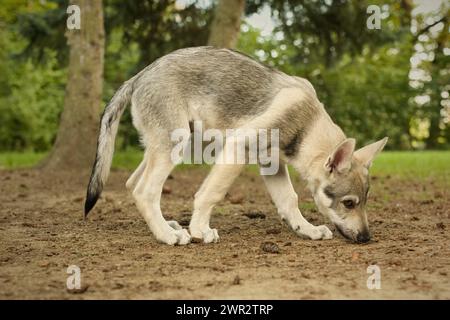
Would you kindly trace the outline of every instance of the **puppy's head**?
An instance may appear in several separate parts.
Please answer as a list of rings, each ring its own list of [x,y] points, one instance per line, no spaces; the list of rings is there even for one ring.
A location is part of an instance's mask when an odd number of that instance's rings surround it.
[[[314,199],[318,207],[320,212],[329,218],[343,236],[354,241],[362,243],[370,241],[370,232],[365,208],[369,190],[369,169],[374,158],[384,147],[388,139],[385,138],[355,151],[355,139],[347,139],[337,146],[334,151],[330,154],[323,166],[323,175],[320,176],[314,189]]]

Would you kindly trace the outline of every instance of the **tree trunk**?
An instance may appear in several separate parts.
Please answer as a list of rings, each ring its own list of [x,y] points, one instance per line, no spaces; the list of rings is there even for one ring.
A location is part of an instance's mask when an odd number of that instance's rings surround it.
[[[233,48],[236,46],[240,29],[241,21],[241,17],[244,11],[245,5],[245,0],[219,0],[214,13],[214,18],[212,24],[208,42],[208,45],[226,48]]]
[[[104,29],[102,0],[71,0],[71,4],[78,5],[81,10],[81,30],[67,30],[66,35],[70,50],[70,54],[64,106],[56,139],[53,149],[49,156],[42,164],[43,169],[52,171],[67,170],[74,172],[89,169],[95,156],[99,117],[102,98],[104,50]]]

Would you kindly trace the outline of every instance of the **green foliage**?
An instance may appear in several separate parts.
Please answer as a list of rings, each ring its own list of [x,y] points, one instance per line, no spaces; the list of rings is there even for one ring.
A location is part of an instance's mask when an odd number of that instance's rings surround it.
[[[55,133],[57,128],[59,115],[62,109],[65,76],[64,71],[58,69],[55,54],[51,51],[45,51],[46,60],[39,64],[34,64],[31,58],[23,59],[14,58],[26,47],[27,43],[24,39],[20,37],[13,27],[0,29],[0,90],[0,150],[19,150],[28,149],[40,151],[49,149],[53,143]],[[39,6],[26,6],[27,1],[18,2],[14,7],[12,1],[8,1],[0,14],[2,21],[15,21],[17,12],[27,12],[32,9],[38,11],[46,9]]]
[[[416,131],[421,126],[426,126],[429,130],[422,130],[416,145],[420,147],[425,146],[431,148],[446,148],[450,147],[450,99],[449,95],[450,87],[450,55],[444,52],[445,48],[449,51],[450,36],[449,32],[450,14],[450,6],[445,1],[440,9],[440,15],[432,14],[423,15],[418,17],[417,22],[421,30],[426,30],[435,24],[439,23],[436,27],[442,26],[440,32],[418,32],[414,55],[412,57],[414,69],[421,71],[426,75],[420,79],[412,79],[413,86],[417,88],[418,94],[424,97],[428,97],[428,101],[418,104],[412,123],[412,131]],[[435,22],[432,24],[425,24],[430,19]]]
[[[154,1],[139,1],[105,0],[106,16],[105,21],[107,34],[116,29],[120,29],[123,34],[123,41],[124,45],[135,44],[139,47],[140,57],[138,64],[134,65],[134,72],[136,73],[156,59],[165,54],[180,48],[194,46],[205,45],[209,34],[209,25],[212,19],[212,11],[210,7],[199,6],[196,1],[188,1],[184,6],[176,5],[176,0]]]
[[[348,135],[356,138],[360,144],[366,143],[385,136],[390,136],[389,148],[410,148],[409,123],[415,107],[409,102],[414,90],[410,89],[408,77],[409,69],[409,58],[411,54],[412,47],[410,39],[406,36],[403,41],[380,47],[376,51],[367,49],[356,55],[344,54],[339,62],[328,68],[321,64],[290,63],[298,52],[284,40],[277,41],[272,37],[261,37],[258,31],[245,25],[238,45],[240,49],[289,74],[305,77],[313,83],[319,97],[332,117],[343,129]]]
[[[435,57],[431,62],[421,64],[430,76],[431,81],[422,82],[422,91],[410,85],[409,73],[411,69],[410,58],[414,53],[416,40],[410,31],[411,15],[411,1],[345,1],[252,0],[248,8],[249,13],[255,12],[265,5],[271,5],[274,19],[281,22],[270,36],[261,36],[260,32],[244,24],[238,48],[269,65],[280,69],[289,74],[304,77],[312,82],[320,99],[333,118],[349,136],[353,136],[362,144],[384,136],[391,137],[387,148],[393,149],[430,148],[445,148],[449,146],[450,127],[449,122],[450,111],[443,109],[443,102],[450,106],[450,100],[441,99],[441,93],[448,93],[449,67],[450,56],[444,55],[443,48],[448,47],[448,18],[437,39],[430,36],[424,47],[433,48],[429,54]],[[382,9],[381,30],[370,30],[366,28],[366,9],[369,4],[379,5]],[[414,96],[424,94],[431,97],[430,102],[421,107],[414,100]],[[422,16],[417,16],[421,29],[426,30],[426,25],[420,23]],[[435,20],[441,18],[434,13],[430,17]],[[424,124],[428,123],[428,128],[424,128]],[[441,12],[446,13],[445,7]]]
[[[251,0],[248,8],[248,12],[255,12],[264,4],[270,6],[275,20],[279,22],[275,32],[282,32],[285,41],[295,46],[295,54],[291,59],[291,63],[299,63],[311,65],[323,65],[328,69],[340,60],[343,55],[355,55],[361,53],[364,48],[375,48],[401,37],[403,33],[408,32],[410,20],[407,13],[399,6],[398,1],[393,0],[385,1],[346,0],[320,1],[276,0]],[[382,18],[386,20],[389,10],[389,23],[383,20],[383,31],[377,30],[371,30],[366,27],[366,21],[368,17],[366,10],[369,5],[379,5],[382,9],[383,14]]]
[[[105,0],[105,25],[107,37],[107,45],[105,67],[105,81],[104,100],[108,101],[122,83],[158,58],[179,48],[206,45],[209,32],[209,27],[212,17],[210,7],[199,6],[196,1],[190,1],[183,7],[176,7],[176,0],[158,1],[139,1]],[[126,109],[122,118],[120,125],[118,138],[116,143],[119,149],[123,149],[133,146],[137,146],[139,139],[136,131],[132,124],[130,109]]]
[[[448,91],[450,56],[443,54],[443,49],[448,47],[448,18],[441,34],[436,37],[414,39],[410,32],[411,12],[410,1],[378,0],[371,1],[349,0],[311,0],[307,1],[287,0],[248,0],[247,5],[247,16],[269,5],[276,25],[273,34],[263,37],[259,31],[243,23],[238,49],[289,74],[305,77],[313,83],[320,99],[334,119],[349,136],[354,136],[360,145],[384,136],[390,136],[389,149],[432,148],[447,148],[450,144],[449,108],[442,108],[450,102],[441,95]],[[0,12],[0,150],[48,150],[54,141],[59,117],[63,104],[68,49],[65,37],[67,0],[30,1],[26,0],[3,0]],[[190,0],[182,7],[174,0],[158,1],[104,0],[106,36],[105,75],[103,98],[105,105],[123,82],[159,57],[179,48],[206,44],[212,17],[211,2]],[[421,66],[432,79],[415,87],[409,86],[410,59],[418,42],[422,44],[427,54],[435,58],[423,62]],[[128,108],[121,121],[117,143],[118,150],[138,146],[138,138]],[[367,30],[366,25],[368,4],[380,5],[383,13],[382,30]],[[422,106],[414,102],[414,96],[429,95],[430,100]],[[425,17],[418,16],[418,28],[426,28]],[[447,123],[444,116],[447,111]]]
[[[57,128],[59,115],[62,110],[64,91],[64,72],[59,70],[54,70],[55,58],[51,58],[43,65],[35,66],[29,60],[17,66],[8,73],[5,73],[7,84],[11,91],[6,97],[0,97],[0,113],[2,116],[0,119],[0,145],[2,149],[11,150],[31,149],[39,151],[49,149],[52,145]]]
[[[409,122],[415,106],[409,102],[413,92],[408,83],[409,59],[408,41],[401,47],[382,47],[373,55],[367,55],[363,54],[357,57],[344,59],[339,65],[327,70],[322,70],[315,79],[317,83],[318,94],[331,115],[344,130],[348,136],[356,137],[359,143],[364,144],[387,135],[391,138],[388,145],[389,149],[409,149],[411,138],[409,134]]]
[[[34,63],[42,63],[47,57],[46,52],[50,51],[56,55],[59,66],[62,67],[66,65],[68,61],[68,48],[65,37],[66,27],[66,17],[67,19],[66,9],[69,4],[69,0],[32,1],[16,0],[8,0],[12,3],[20,3],[26,8],[20,11],[21,4],[13,11],[14,17],[13,31],[26,40],[26,44],[24,48],[17,56],[25,59],[32,58]]]
[[[0,8],[0,26],[5,25],[5,29],[0,28],[0,103],[1,116],[0,121],[0,150],[20,150],[24,149],[45,150],[50,148],[55,138],[59,116],[62,110],[65,82],[64,74],[68,59],[68,48],[65,37],[68,0],[53,0],[38,2],[22,0],[8,0]],[[161,1],[128,1],[106,0],[104,4],[105,12],[105,26],[107,33],[105,64],[104,100],[106,104],[121,84],[144,67],[159,57],[178,48],[205,44],[209,31],[209,24],[211,20],[211,7],[201,7],[193,0],[183,7],[175,7],[175,0]],[[131,123],[131,115],[127,108],[120,126],[117,144],[119,149],[138,144],[137,134]]]

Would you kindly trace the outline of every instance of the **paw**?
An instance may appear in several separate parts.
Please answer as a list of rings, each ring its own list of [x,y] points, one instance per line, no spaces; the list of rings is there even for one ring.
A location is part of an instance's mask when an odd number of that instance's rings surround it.
[[[191,242],[191,237],[186,229],[182,229],[176,230],[171,226],[172,228],[166,232],[160,235],[156,235],[156,239],[160,242],[170,245],[185,245]],[[179,226],[178,222],[177,225]]]
[[[200,231],[193,231],[191,228],[191,234],[193,238],[198,239],[202,239],[204,243],[216,243],[219,241],[219,237],[217,229],[215,229],[207,228],[207,229]]]
[[[327,226],[323,225],[319,226],[314,226],[310,225],[312,226],[308,226],[302,227],[298,226],[295,230],[296,233],[303,238],[314,240],[325,240],[332,239],[332,233]]]
[[[330,229],[327,226],[323,225],[322,225],[317,227],[321,232],[322,234],[322,238],[320,239],[328,240],[333,238],[333,234]]]

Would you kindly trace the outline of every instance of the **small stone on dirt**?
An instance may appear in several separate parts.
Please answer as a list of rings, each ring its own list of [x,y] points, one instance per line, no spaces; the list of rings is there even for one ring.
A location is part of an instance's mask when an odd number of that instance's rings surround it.
[[[34,224],[25,222],[21,224],[23,225],[21,226],[26,227],[35,228],[36,226]]]
[[[162,192],[164,194],[170,194],[172,191],[172,189],[168,186],[164,186]]]
[[[440,222],[436,224],[436,227],[439,229],[444,230],[445,228],[445,227],[444,223]]]
[[[353,251],[352,256],[351,258],[352,262],[356,262],[359,258],[359,254],[358,252],[354,252]]]
[[[142,260],[147,260],[152,259],[152,255],[148,253],[146,253],[141,255],[138,257]]]
[[[82,197],[77,197],[72,200],[75,202],[83,202],[84,198]]]
[[[48,261],[42,261],[38,263],[38,266],[44,268],[45,268],[49,267],[51,263]]]
[[[304,272],[302,274],[301,272],[301,277],[306,279],[310,279],[312,277],[310,275]]]
[[[267,229],[266,232],[268,234],[277,234],[281,233],[281,230],[278,228],[270,228],[272,229]]]
[[[114,287],[113,288],[114,290],[119,289],[125,288],[123,287],[125,286],[121,283],[115,283]]]
[[[233,204],[242,204],[244,201],[244,195],[240,194],[236,194],[229,197],[229,199],[230,203]]]
[[[255,211],[253,212],[244,213],[244,217],[245,216],[251,219],[265,219],[266,217],[266,215],[264,213]]]
[[[233,281],[233,285],[239,285],[241,281],[241,278],[237,275],[236,275]]]
[[[261,247],[262,251],[269,253],[276,253],[276,254],[280,253],[280,251],[279,247],[276,243],[270,242],[265,242],[261,244]]]

